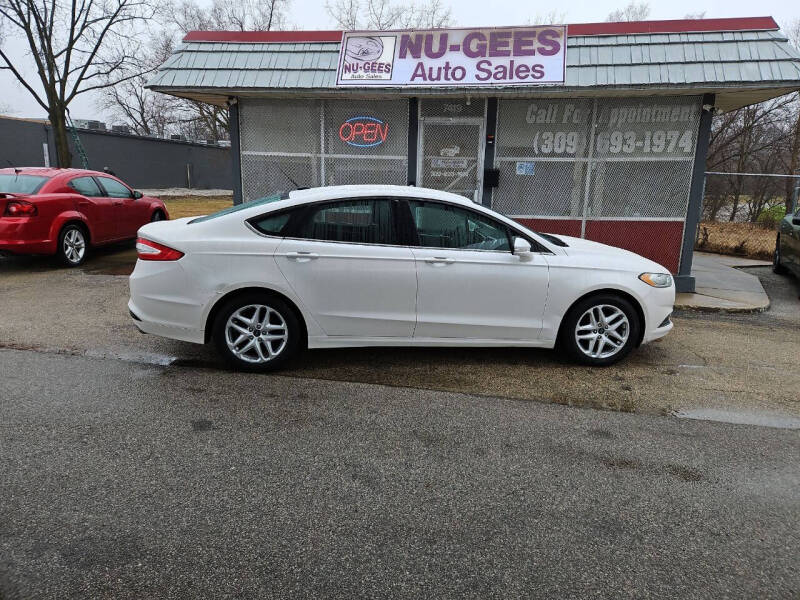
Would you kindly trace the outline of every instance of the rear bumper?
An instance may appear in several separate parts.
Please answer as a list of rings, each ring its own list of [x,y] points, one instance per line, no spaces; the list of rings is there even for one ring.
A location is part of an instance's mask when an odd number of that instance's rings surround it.
[[[40,238],[41,232],[36,235],[31,235],[31,226],[28,218],[0,218],[0,251],[11,254],[54,254],[56,250],[56,244],[54,240]]]
[[[196,298],[192,296],[193,287],[178,261],[161,262],[139,260],[129,280],[131,294],[128,306],[134,324],[142,332],[178,340],[204,344],[204,322],[202,318],[204,305]]]

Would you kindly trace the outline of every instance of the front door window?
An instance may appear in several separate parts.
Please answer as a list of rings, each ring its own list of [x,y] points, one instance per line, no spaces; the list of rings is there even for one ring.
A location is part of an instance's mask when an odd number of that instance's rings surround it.
[[[454,120],[430,118],[422,120],[420,124],[420,147],[418,163],[419,184],[424,187],[446,191],[462,195],[476,202],[480,202],[482,190],[483,162],[483,119]]]

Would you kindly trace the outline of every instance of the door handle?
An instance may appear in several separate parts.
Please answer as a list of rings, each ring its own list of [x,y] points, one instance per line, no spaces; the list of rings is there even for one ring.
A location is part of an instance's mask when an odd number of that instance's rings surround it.
[[[445,265],[454,263],[456,259],[445,257],[430,257],[425,259],[425,262],[429,264],[440,264]]]
[[[296,251],[298,252],[287,252],[286,257],[290,259],[295,260],[298,262],[307,262],[314,259],[316,259],[320,256],[318,254],[310,252]]]

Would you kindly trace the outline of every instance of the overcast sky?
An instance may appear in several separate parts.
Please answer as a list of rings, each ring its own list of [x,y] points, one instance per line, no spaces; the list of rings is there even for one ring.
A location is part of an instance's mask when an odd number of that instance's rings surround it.
[[[661,3],[651,2],[650,19],[673,19],[704,11],[706,18],[765,16],[773,16],[781,26],[800,16],[797,0],[763,0],[757,3],[743,0],[675,0]],[[550,9],[548,5],[541,5],[513,0],[454,0],[451,3],[454,26],[466,26],[519,25],[536,22],[537,16],[547,14]],[[0,109],[18,117],[44,117],[45,113],[7,71],[0,71]],[[579,0],[557,6],[565,13],[564,23],[575,23],[604,21],[608,13],[627,4],[628,0],[615,2],[610,0]],[[296,29],[331,29],[332,25],[324,9],[324,0],[289,0],[291,4],[289,21]],[[96,106],[96,99],[90,93],[79,97],[70,105],[73,118],[92,118],[107,119]],[[5,48],[28,64],[29,60],[23,56],[24,46],[12,38],[6,42]]]

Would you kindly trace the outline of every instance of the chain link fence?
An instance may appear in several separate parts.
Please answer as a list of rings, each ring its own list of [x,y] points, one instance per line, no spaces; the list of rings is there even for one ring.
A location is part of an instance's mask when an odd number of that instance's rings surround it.
[[[757,173],[735,173],[707,172],[703,208],[695,239],[695,250],[766,260],[771,259],[775,249],[777,225],[786,213],[787,178],[790,182],[789,189],[796,182],[793,193],[794,205],[790,199],[790,206],[796,206],[797,197],[800,192],[800,176]]]

